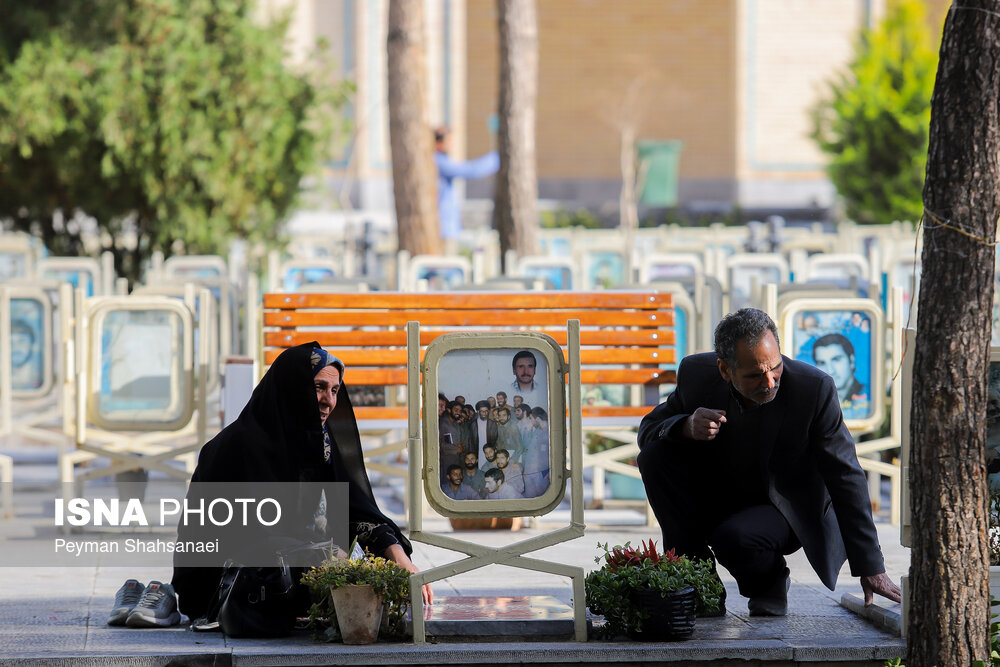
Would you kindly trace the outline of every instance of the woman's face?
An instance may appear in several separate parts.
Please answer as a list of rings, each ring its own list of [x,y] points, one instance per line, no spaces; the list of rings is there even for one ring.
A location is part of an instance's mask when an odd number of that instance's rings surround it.
[[[319,406],[321,421],[324,424],[335,407],[337,402],[337,396],[340,386],[340,371],[334,366],[326,366],[315,375],[314,383],[316,392],[317,402]]]

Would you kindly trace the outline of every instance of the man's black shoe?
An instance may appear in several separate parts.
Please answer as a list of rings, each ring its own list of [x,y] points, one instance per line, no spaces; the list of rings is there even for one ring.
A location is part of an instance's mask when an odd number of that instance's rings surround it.
[[[786,568],[786,573],[784,579],[773,593],[750,598],[748,602],[749,616],[785,616],[787,613],[787,593],[790,587],[790,580]]]

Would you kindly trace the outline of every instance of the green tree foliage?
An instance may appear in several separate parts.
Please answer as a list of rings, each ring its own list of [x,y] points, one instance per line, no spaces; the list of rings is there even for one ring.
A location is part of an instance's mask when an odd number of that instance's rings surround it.
[[[322,165],[351,85],[322,83],[317,72],[294,72],[286,63],[283,49],[286,21],[263,26],[251,16],[253,0],[40,0],[30,3],[0,0],[0,149],[0,218],[16,229],[38,233],[54,254],[81,254],[89,220],[96,221],[100,249],[112,249],[120,273],[136,279],[140,261],[157,248],[169,255],[179,240],[188,253],[224,254],[232,237],[271,243],[278,239],[280,224],[294,203],[304,176]]]
[[[829,93],[813,111],[813,137],[829,156],[828,175],[842,198],[849,218],[861,223],[887,223],[896,220],[918,221],[922,213],[922,191],[929,139],[930,105],[937,65],[937,56],[923,1],[919,0],[889,0],[884,18],[876,28],[862,32],[855,46],[853,60],[829,84]]]

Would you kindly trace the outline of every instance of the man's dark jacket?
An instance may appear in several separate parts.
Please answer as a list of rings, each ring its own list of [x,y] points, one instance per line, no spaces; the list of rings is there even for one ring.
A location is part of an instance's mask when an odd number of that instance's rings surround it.
[[[480,440],[479,421],[478,415],[470,424],[470,437],[471,449],[467,447],[466,452],[470,451],[474,451],[481,456],[482,447],[487,444],[497,448],[499,429],[497,423],[491,420],[487,420],[486,427],[486,434],[487,442],[483,444]]]
[[[847,559],[853,576],[866,576],[884,572],[884,563],[871,514],[867,482],[857,459],[854,441],[845,425],[833,379],[815,367],[783,356],[783,370],[777,395],[768,406],[768,417],[761,421],[760,447],[766,466],[769,499],[790,524],[814,570],[827,587],[834,590],[839,570]],[[726,481],[713,474],[711,467],[713,441],[694,441],[669,428],[701,407],[723,410],[730,403],[731,385],[721,377],[714,352],[687,356],[679,366],[677,389],[641,421],[638,437],[639,448],[657,447],[678,448],[679,457],[691,460],[684,452],[700,447],[708,454],[703,460],[704,482],[725,493]],[[726,437],[724,423],[718,437]]]

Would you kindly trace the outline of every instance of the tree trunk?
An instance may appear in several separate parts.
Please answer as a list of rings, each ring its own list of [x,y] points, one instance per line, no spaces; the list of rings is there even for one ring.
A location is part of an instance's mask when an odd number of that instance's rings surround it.
[[[422,0],[392,0],[389,4],[387,46],[389,127],[399,248],[416,255],[437,253],[441,245],[436,202],[436,168],[433,161],[433,146],[426,101],[426,72]]]
[[[535,254],[537,237],[537,183],[535,149],[535,131],[538,67],[538,26],[535,0],[497,0],[500,50],[499,115],[498,149],[500,157],[500,166],[496,179],[493,224],[499,233],[502,259],[508,249],[514,249],[519,256]]]
[[[932,104],[929,149],[923,197],[925,206],[920,301],[915,355],[910,470],[912,509],[911,609],[908,628],[908,667],[939,665],[967,665],[974,660],[989,660],[988,631],[988,585],[987,494],[985,465],[986,393],[994,277],[994,241],[1000,205],[998,95],[1000,84],[1000,1],[967,0],[964,8],[951,8],[945,25]]]

